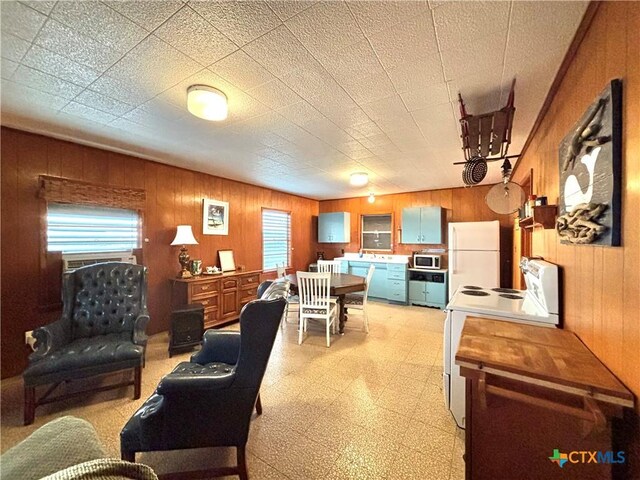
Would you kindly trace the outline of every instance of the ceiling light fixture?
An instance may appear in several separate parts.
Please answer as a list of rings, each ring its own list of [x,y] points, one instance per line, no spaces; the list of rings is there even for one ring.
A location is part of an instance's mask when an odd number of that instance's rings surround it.
[[[187,93],[187,106],[190,113],[200,118],[211,121],[220,121],[226,119],[228,114],[228,107],[227,98],[225,94],[219,90],[205,85],[193,85],[188,88]]]
[[[350,175],[350,185],[359,187],[367,185],[368,181],[368,174],[363,172],[355,172]]]
[[[370,203],[374,203],[375,201],[375,194],[372,192],[370,192],[368,198],[368,202]]]

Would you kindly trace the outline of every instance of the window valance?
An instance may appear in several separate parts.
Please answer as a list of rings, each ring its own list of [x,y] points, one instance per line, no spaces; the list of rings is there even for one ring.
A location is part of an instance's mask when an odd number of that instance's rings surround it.
[[[50,202],[90,205],[137,210],[144,210],[146,197],[146,192],[142,189],[97,184],[59,177],[40,175],[40,197]]]

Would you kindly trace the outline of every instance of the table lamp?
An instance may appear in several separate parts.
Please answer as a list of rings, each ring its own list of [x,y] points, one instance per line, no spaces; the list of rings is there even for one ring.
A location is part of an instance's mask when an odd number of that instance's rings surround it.
[[[180,253],[178,258],[182,268],[176,277],[183,279],[192,277],[192,275],[188,268],[190,258],[185,245],[197,245],[198,243],[194,237],[191,225],[179,225],[177,228],[176,235],[171,244],[172,246],[181,245]]]

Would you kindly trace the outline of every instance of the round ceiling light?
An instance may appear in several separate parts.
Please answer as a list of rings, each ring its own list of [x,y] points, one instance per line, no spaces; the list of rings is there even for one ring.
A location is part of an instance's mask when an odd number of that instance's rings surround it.
[[[190,113],[200,118],[211,121],[220,121],[226,119],[228,114],[228,109],[227,98],[225,94],[219,90],[205,85],[194,85],[188,88],[187,95],[187,106]]]
[[[368,174],[363,172],[355,172],[350,175],[350,185],[359,187],[367,185],[368,181]]]

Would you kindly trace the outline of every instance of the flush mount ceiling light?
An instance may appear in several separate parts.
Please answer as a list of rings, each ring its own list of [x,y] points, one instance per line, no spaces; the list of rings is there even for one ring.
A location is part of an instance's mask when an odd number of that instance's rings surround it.
[[[359,187],[367,185],[368,181],[368,174],[363,172],[355,172],[350,175],[350,185]]]
[[[372,191],[370,194],[369,192],[368,201],[370,203],[374,203],[375,201],[375,195]]]
[[[220,121],[227,118],[228,110],[227,98],[225,94],[219,90],[205,85],[193,85],[187,89],[187,106],[190,113],[200,118],[211,121]]]

